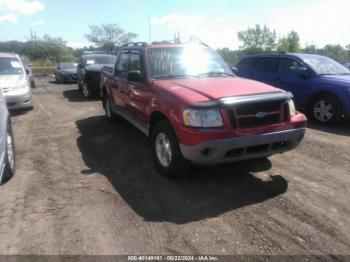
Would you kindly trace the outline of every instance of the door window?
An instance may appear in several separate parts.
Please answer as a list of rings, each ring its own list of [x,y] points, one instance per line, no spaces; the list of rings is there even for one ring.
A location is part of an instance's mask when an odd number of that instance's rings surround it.
[[[237,64],[237,68],[240,70],[251,70],[252,68],[252,66],[254,62],[254,58],[244,58]]]
[[[131,54],[130,56],[129,71],[135,70],[139,70],[141,73],[142,75],[142,67],[141,58],[140,54]]]
[[[126,77],[126,75],[128,71],[129,58],[129,54],[127,53],[122,53],[119,58],[116,66],[116,70],[115,74],[118,76],[122,77]]]
[[[270,57],[272,58],[259,58],[257,61],[256,66],[256,70],[257,72],[270,73],[278,73],[279,67],[279,60],[278,58],[274,58]]]
[[[303,66],[302,65],[300,62],[299,62],[293,59],[287,58],[282,58],[280,63],[279,72],[281,75],[296,76],[298,75],[297,69]]]

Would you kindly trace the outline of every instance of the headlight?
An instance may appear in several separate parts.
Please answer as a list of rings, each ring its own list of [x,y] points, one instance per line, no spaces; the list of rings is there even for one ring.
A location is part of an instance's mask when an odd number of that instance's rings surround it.
[[[296,115],[296,111],[294,103],[292,99],[288,100],[289,111],[291,116]]]
[[[220,113],[218,109],[185,109],[183,113],[183,120],[185,124],[185,125],[193,127],[219,127],[223,126],[223,121]]]
[[[28,87],[28,82],[27,84],[26,80],[23,80],[19,81],[16,83],[17,84],[9,88],[11,90],[15,90],[24,89]]]

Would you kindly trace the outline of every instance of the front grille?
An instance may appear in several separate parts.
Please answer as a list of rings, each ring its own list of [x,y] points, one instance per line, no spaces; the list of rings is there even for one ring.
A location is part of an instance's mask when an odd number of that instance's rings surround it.
[[[271,125],[280,123],[285,122],[289,119],[289,113],[288,106],[285,101],[266,101],[262,102],[258,102],[236,105],[231,108],[227,109],[227,115],[230,120],[232,128],[251,128]],[[261,113],[266,116],[258,117],[256,114]]]
[[[245,104],[235,106],[235,110],[238,115],[249,115],[254,114],[254,115],[259,112],[273,112],[280,111],[281,101],[272,101],[270,102],[261,102]]]
[[[86,75],[86,81],[87,81],[89,85],[96,86],[96,87],[99,86],[100,82],[100,72],[88,72]]]
[[[240,128],[252,128],[257,127],[270,125],[274,124],[279,123],[280,117],[280,112],[273,114],[267,116],[263,118],[257,118],[255,115],[250,117],[240,118],[239,119],[239,124]]]

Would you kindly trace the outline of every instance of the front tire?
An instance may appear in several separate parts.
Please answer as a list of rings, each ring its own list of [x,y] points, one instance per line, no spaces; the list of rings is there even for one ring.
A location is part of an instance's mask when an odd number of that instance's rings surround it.
[[[152,130],[151,135],[151,147],[153,159],[157,168],[161,174],[167,177],[172,178],[177,178],[181,177],[185,175],[189,172],[190,168],[190,164],[182,155],[179,147],[179,143],[175,134],[169,122],[164,120],[155,124]]]
[[[321,95],[313,100],[311,104],[309,113],[312,119],[313,119],[317,122],[323,124],[333,124],[339,121],[341,117],[342,112],[340,103],[339,102],[334,96],[330,95]]]
[[[93,97],[92,91],[90,89],[85,80],[82,85],[82,90],[84,97],[88,99]]]
[[[15,159],[15,149],[13,135],[10,122],[9,120],[7,127],[6,138],[6,143],[5,166],[3,175],[0,178],[0,185],[1,185],[11,178],[14,175],[15,171],[16,162]]]

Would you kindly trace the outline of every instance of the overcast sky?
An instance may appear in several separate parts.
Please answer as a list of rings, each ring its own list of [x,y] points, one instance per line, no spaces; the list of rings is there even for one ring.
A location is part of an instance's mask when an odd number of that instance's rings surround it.
[[[138,41],[149,41],[149,20],[151,25],[152,41],[169,40],[173,38],[174,32],[180,31],[182,40],[186,40],[191,35],[196,36],[214,48],[224,47],[237,48],[239,44],[237,37],[237,32],[259,24],[265,24],[272,29],[275,29],[279,37],[294,29],[300,35],[302,44],[314,44],[321,47],[327,44],[340,44],[344,46],[350,44],[350,0],[227,0],[135,0],[131,1],[121,0],[20,0],[0,0],[0,41],[13,40],[25,40],[30,34],[30,29],[34,30],[39,36],[45,33],[55,36],[61,36],[73,47],[81,47],[90,43],[83,37],[88,31],[88,25],[107,23],[117,23],[124,29],[138,34]]]

